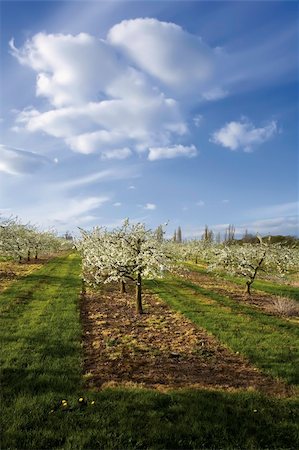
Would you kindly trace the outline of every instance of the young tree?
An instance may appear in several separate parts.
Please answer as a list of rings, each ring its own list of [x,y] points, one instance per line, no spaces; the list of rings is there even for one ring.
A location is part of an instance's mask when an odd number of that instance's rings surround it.
[[[149,276],[161,276],[163,267],[168,263],[161,243],[158,241],[155,233],[145,228],[144,224],[139,223],[135,224],[130,224],[128,218],[121,227],[111,232],[101,228],[97,228],[89,233],[81,229],[82,239],[77,245],[82,254],[83,264],[83,272],[86,282],[91,284],[96,285],[102,282],[107,283],[114,281],[118,281],[124,286],[125,280],[132,280],[136,286],[136,309],[137,313],[142,314],[143,310],[142,305],[142,278]]]
[[[284,247],[280,245],[263,242],[259,237],[259,244],[246,244],[233,246],[225,244],[222,247],[214,248],[211,257],[210,269],[218,269],[223,270],[231,274],[235,274],[244,277],[246,281],[245,294],[251,295],[251,288],[257,276],[260,271],[267,272],[272,274],[283,275],[289,271],[299,266],[298,250]]]

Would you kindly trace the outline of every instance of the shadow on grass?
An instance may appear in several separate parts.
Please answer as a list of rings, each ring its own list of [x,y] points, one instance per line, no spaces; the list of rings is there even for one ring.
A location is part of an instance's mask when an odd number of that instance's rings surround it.
[[[1,375],[1,393],[4,401],[12,397],[22,395],[36,395],[43,394],[48,392],[55,393],[73,394],[80,386],[80,375],[77,371],[73,373],[70,371],[44,369],[18,368],[3,368]]]
[[[39,410],[27,416],[19,428],[10,429],[3,442],[10,448],[30,449],[53,448],[76,449],[206,449],[255,449],[268,448],[293,449],[297,448],[298,440],[297,428],[298,410],[295,403],[273,400],[251,393],[223,393],[215,391],[178,391],[164,394],[146,390],[109,389],[96,393],[86,393],[87,405],[85,409],[78,408],[78,398],[69,398],[71,409],[65,412],[60,409],[49,415],[49,404],[39,406]],[[91,404],[92,399],[96,404]]]

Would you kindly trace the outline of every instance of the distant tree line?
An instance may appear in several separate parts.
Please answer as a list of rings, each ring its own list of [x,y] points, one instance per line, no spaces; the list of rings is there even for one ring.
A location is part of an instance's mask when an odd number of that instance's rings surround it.
[[[201,236],[201,240],[205,242],[213,242],[217,244],[223,243],[228,244],[241,244],[246,243],[257,244],[259,243],[259,239],[256,234],[249,233],[247,229],[245,231],[242,237],[237,239],[235,235],[235,227],[233,224],[229,224],[225,230],[223,236],[222,236],[220,232],[214,233],[212,229],[210,229],[208,225],[205,225],[204,231]],[[299,238],[294,236],[286,235],[267,235],[261,237],[270,239],[271,243],[277,243],[282,244],[286,246],[293,247],[299,247]],[[182,234],[182,230],[180,226],[174,231],[172,241],[178,243],[183,243]],[[163,235],[160,230],[159,235],[162,241],[163,239]]]

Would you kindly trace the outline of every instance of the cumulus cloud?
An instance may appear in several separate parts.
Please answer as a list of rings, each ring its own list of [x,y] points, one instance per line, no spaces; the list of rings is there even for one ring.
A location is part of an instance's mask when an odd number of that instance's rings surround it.
[[[234,151],[242,149],[246,152],[250,152],[254,147],[267,141],[277,133],[277,125],[275,121],[272,121],[263,127],[257,128],[247,119],[243,118],[239,123],[234,121],[226,124],[225,126],[213,133],[210,140],[214,143],[219,144]]]
[[[52,108],[42,113],[35,108],[27,108],[18,114],[16,121],[19,129],[21,125],[30,132],[44,132],[57,138],[62,138],[73,151],[87,154],[104,152],[103,158],[112,158],[113,152],[116,159],[129,156],[129,150],[117,151],[129,147],[143,152],[151,145],[168,145],[175,137],[185,135],[188,130],[178,101],[164,94],[143,71],[133,67],[123,54],[120,58],[119,51],[109,40],[99,39],[83,32],[75,36],[69,35],[39,33],[25,43],[23,47],[17,49],[12,40],[10,43],[11,51],[21,64],[28,66],[37,73],[36,95],[46,97]]]
[[[98,39],[86,33],[81,33],[75,36],[68,34],[52,34],[38,33],[25,43],[21,49],[16,48],[12,39],[10,43],[11,52],[18,60],[22,64],[30,67],[37,72],[36,95],[48,98],[52,105],[59,107],[85,103],[88,99],[92,98],[99,92],[105,91],[110,83],[111,78],[115,78],[118,71],[122,71],[123,67],[112,48],[104,40]]]
[[[162,147],[153,147],[149,148],[149,153],[148,158],[151,162],[152,161],[163,159],[170,159],[183,156],[189,158],[194,157],[199,153],[194,145],[189,146],[177,145],[172,145],[174,146]]]
[[[160,154],[167,158],[196,155],[191,143],[187,120],[195,107],[203,101],[215,101],[226,97],[236,83],[242,83],[246,77],[253,77],[252,71],[245,70],[244,56],[229,54],[222,49],[209,46],[199,36],[189,33],[176,24],[149,18],[138,18],[117,23],[109,30],[104,40],[83,32],[76,35],[37,33],[18,49],[12,39],[10,43],[11,54],[22,64],[36,72],[36,96],[45,98],[49,104],[48,111],[44,106],[42,112],[35,108],[28,108],[17,115],[15,131],[23,128],[32,133],[41,132],[62,140],[73,151],[85,154],[98,153],[105,159],[124,159],[134,152],[147,152],[150,147],[149,160],[161,158],[154,156]],[[254,146],[264,142],[276,133],[277,127],[274,121],[258,129],[248,119],[229,123],[213,134],[212,141],[234,150],[241,148],[250,152]],[[194,125],[199,127],[201,115],[194,117]]]
[[[201,99],[214,100],[223,97],[227,91],[217,79],[217,70],[223,58],[223,53],[206,45],[200,38],[185,31],[177,25],[147,18],[124,21],[112,27],[109,31],[106,39],[101,39],[86,33],[72,34],[54,34],[38,33],[28,40],[18,49],[12,39],[10,43],[11,54],[23,65],[29,67],[37,73],[36,96],[46,98],[51,106],[46,110],[40,111],[35,108],[27,108],[18,114],[16,130],[23,127],[30,132],[44,132],[56,138],[63,139],[66,145],[73,151],[87,154],[94,153],[102,154],[103,159],[129,157],[129,151],[146,152],[148,148],[169,148],[179,141],[188,139],[187,112],[191,103],[197,102]],[[177,156],[177,152],[168,152],[168,158]],[[178,53],[181,57],[178,65]]]
[[[39,170],[46,165],[51,164],[51,161],[45,157],[33,152],[31,152],[15,148],[4,145],[0,145],[0,171],[12,175],[29,174],[35,172]]]
[[[214,74],[218,56],[218,52],[206,45],[200,38],[185,31],[179,26],[173,23],[162,22],[156,19],[148,18],[138,18],[140,19],[126,20],[112,27],[108,34],[108,42],[122,50],[136,65],[140,69],[154,77],[168,87],[175,89],[182,93],[192,92],[195,86],[203,92],[210,87],[211,80]]]

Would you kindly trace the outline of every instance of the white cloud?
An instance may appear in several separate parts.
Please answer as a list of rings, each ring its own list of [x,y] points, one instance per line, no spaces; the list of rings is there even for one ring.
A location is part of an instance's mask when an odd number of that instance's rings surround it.
[[[63,224],[69,223],[73,221],[76,223],[83,220],[88,212],[96,209],[103,205],[105,202],[109,201],[109,197],[104,196],[100,197],[74,198],[69,200],[67,204],[63,209],[59,210],[55,210],[47,214],[49,220],[55,222]]]
[[[115,207],[118,207],[122,206],[122,203],[120,202],[117,202],[113,203],[114,208]]]
[[[29,221],[43,227],[44,228],[53,227],[59,231],[64,231],[67,229],[74,229],[78,226],[82,225],[86,225],[90,223],[95,223],[99,220],[96,215],[90,213],[102,207],[102,206],[111,199],[107,196],[89,197],[75,197],[69,198],[62,194],[60,198],[54,197],[49,193],[43,193],[43,199],[39,199],[36,204],[28,205],[27,203],[26,207],[20,206],[14,209],[14,214],[16,214],[25,221]]]
[[[229,202],[229,200],[227,199],[223,199],[222,202],[224,204],[228,204]]]
[[[46,165],[50,164],[52,162],[50,160],[36,153],[14,148],[4,145],[0,145],[0,171],[12,175],[29,174],[35,172],[39,170]]]
[[[108,41],[121,50],[136,64],[138,68],[160,81],[163,85],[176,91],[180,94],[192,93],[194,96],[194,89],[196,89],[199,95],[206,90],[210,90],[218,58],[218,52],[206,45],[200,38],[185,31],[179,26],[173,23],[162,22],[156,19],[150,18],[138,18],[140,19],[126,20],[114,26],[108,33]]]
[[[99,92],[103,92],[111,81],[123,67],[113,49],[104,40],[98,39],[86,33],[81,33],[75,36],[71,35],[37,33],[31,40],[27,40],[24,46],[20,49],[15,48],[13,40],[10,41],[11,52],[21,64],[29,66],[38,73],[37,78],[36,94],[48,98],[52,105],[59,107],[70,105],[79,105],[91,99]]]
[[[147,203],[144,207],[144,209],[149,210],[154,210],[156,209],[156,205],[152,203]]]
[[[134,190],[137,188],[133,185],[131,185],[127,188],[130,190]]]
[[[194,157],[199,153],[194,145],[189,146],[177,145],[172,145],[174,146],[160,147],[155,147],[149,148],[149,152],[148,159],[151,161],[153,161],[161,159],[170,159],[183,156],[189,158]]]
[[[136,148],[146,148],[150,145],[155,145],[159,143],[168,144],[174,135],[184,135],[187,131],[187,127],[184,122],[180,112],[178,103],[174,100],[165,98],[155,93],[150,98],[128,99],[118,99],[104,100],[100,102],[90,102],[82,106],[70,106],[39,113],[36,109],[25,110],[18,115],[17,122],[24,125],[29,132],[45,132],[50,135],[59,138],[63,138],[68,146],[74,151],[87,154],[115,148],[132,146]]]
[[[150,158],[156,154],[155,149],[173,149],[164,152],[169,159],[172,152],[177,156],[179,146],[191,149],[187,120],[191,111],[202,101],[214,101],[226,97],[234,86],[253,76],[252,72],[244,69],[244,55],[226,54],[224,50],[210,47],[198,36],[189,33],[176,24],[164,22],[151,18],[138,18],[117,23],[108,31],[106,39],[101,39],[86,33],[76,35],[39,33],[28,39],[20,49],[15,47],[13,39],[10,43],[11,52],[21,64],[28,66],[37,73],[36,95],[46,98],[51,106],[39,112],[36,108],[26,109],[18,114],[16,130],[25,129],[30,132],[44,132],[63,141],[71,150],[85,154],[98,153],[105,159],[120,159],[129,156],[129,151],[145,152],[151,147]],[[257,129],[247,119],[239,122],[231,122],[213,134],[212,141],[234,150],[241,148],[247,151],[267,140],[277,132],[275,121]],[[197,115],[194,119],[195,126],[200,126],[201,116]],[[181,151],[180,156],[190,156],[193,151]]]
[[[51,109],[41,112],[34,108],[27,108],[18,114],[16,121],[18,131],[23,126],[29,132],[45,132],[51,136],[62,139],[73,151],[87,154],[99,152],[104,159],[129,157],[129,148],[141,152],[151,148],[171,147],[178,137],[187,135],[185,96],[194,99],[194,90],[198,91],[198,98],[220,97],[224,91],[213,79],[219,52],[208,47],[199,37],[189,34],[177,25],[152,19],[137,19],[122,22],[110,29],[106,39],[99,39],[86,33],[76,35],[39,33],[28,39],[20,49],[15,47],[13,40],[10,42],[11,52],[22,65],[28,66],[37,73],[36,95],[45,97],[51,105]],[[180,54],[180,65],[177,64],[177,54]]]
[[[116,149],[115,149],[103,151],[101,154],[101,158],[106,160],[107,159],[116,159],[120,160],[125,159],[132,155],[132,151],[127,147],[124,148]]]
[[[75,188],[81,186],[87,185],[98,182],[114,180],[127,178],[128,177],[132,178],[132,170],[118,169],[108,169],[93,173],[80,177],[73,179],[65,180],[61,182],[56,182],[54,187],[60,190],[63,189],[68,189]]]
[[[250,152],[254,147],[267,141],[277,133],[277,125],[275,121],[272,121],[263,127],[257,129],[251,122],[244,118],[244,119],[239,122],[234,122],[227,123],[224,127],[213,133],[210,141],[223,146],[235,151],[235,150],[242,149],[246,152]]]
[[[200,207],[201,207],[205,206],[205,202],[202,200],[199,201],[195,204]]]
[[[174,137],[186,134],[188,129],[177,101],[164,95],[145,73],[132,67],[130,62],[124,56],[120,57],[118,52],[110,42],[82,33],[75,36],[70,35],[38,33],[21,48],[17,49],[11,40],[11,51],[21,64],[27,65],[37,72],[37,81],[36,94],[47,98],[52,107],[49,111],[41,112],[34,108],[27,108],[18,114],[16,121],[18,130],[23,126],[28,132],[44,132],[57,138],[62,138],[73,151],[87,154],[96,152],[103,153],[103,159],[112,158],[112,150],[128,148],[119,153],[115,152],[114,156],[119,159],[129,155],[128,147],[134,148],[138,151],[145,150],[148,146],[169,145]]]
[[[298,216],[282,216],[271,219],[265,219],[259,220],[249,223],[247,229],[257,232],[265,234],[294,234],[298,232]]]

